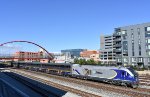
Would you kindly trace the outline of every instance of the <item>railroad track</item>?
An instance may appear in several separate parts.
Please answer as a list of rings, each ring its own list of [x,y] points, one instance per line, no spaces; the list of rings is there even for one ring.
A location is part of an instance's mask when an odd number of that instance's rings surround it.
[[[48,85],[55,87],[62,90],[71,92],[83,97],[101,97],[101,96],[90,93],[83,91],[72,88],[62,85],[51,82],[43,79],[32,76],[24,73],[13,71],[13,72],[26,77],[37,81],[45,84]]]
[[[140,85],[150,86],[150,75],[140,75],[139,77]]]
[[[65,77],[52,75],[44,73],[32,71],[27,70],[29,71],[27,72],[32,72],[33,74],[33,72],[38,74],[41,75],[49,77],[58,79],[64,81],[70,82],[78,84],[80,84],[95,88],[104,90],[118,93],[123,94],[134,97],[149,97],[150,95],[150,89],[146,89],[142,88],[134,89],[127,87],[123,87],[107,84],[102,83],[87,81],[79,79],[71,78],[67,78]]]
[[[150,75],[140,75],[139,78],[142,79],[149,79],[150,81]]]

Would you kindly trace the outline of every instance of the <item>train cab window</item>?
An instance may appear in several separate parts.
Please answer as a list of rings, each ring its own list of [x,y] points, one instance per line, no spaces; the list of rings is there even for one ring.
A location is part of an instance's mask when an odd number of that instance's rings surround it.
[[[125,72],[123,70],[122,75],[122,77],[125,77]]]
[[[125,74],[125,72],[122,72],[122,76],[126,75]]]
[[[129,76],[129,73],[125,74],[128,76]]]

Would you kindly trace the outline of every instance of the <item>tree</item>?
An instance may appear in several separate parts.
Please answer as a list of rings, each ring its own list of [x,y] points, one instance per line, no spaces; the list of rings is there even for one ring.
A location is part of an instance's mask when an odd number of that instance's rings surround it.
[[[87,65],[96,65],[99,64],[92,59],[88,60],[82,59],[76,59],[78,58],[74,59],[74,64]]]
[[[101,65],[101,61],[97,61],[99,62],[96,64]]]
[[[87,63],[85,59],[80,59],[79,62],[80,65],[86,65],[86,63]]]
[[[79,64],[79,61],[76,57],[74,60],[74,64]]]
[[[90,65],[96,65],[97,63],[92,59],[88,60],[87,59],[87,64]]]

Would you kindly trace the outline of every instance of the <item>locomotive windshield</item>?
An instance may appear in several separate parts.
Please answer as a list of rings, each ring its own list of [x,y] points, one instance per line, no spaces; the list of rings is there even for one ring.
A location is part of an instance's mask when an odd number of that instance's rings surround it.
[[[135,72],[135,70],[131,68],[128,68],[129,71],[133,73],[133,75],[137,76],[137,72]]]

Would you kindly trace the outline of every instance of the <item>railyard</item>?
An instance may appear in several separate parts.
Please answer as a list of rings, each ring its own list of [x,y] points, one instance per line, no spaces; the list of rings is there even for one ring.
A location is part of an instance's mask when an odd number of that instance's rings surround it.
[[[10,71],[11,72],[24,76],[28,78],[32,79],[50,86],[52,86],[62,90],[66,91],[70,93],[76,94],[75,97],[77,96],[88,97],[101,97],[99,96],[106,97],[121,97],[119,96],[126,97],[149,97],[150,95],[150,83],[149,85],[150,79],[150,75],[140,75],[139,77],[140,83],[139,88],[135,89],[129,88],[130,87],[120,86],[112,85],[103,83],[90,81],[86,80],[83,80],[75,78],[71,78],[60,76],[53,75],[40,72],[38,72],[22,69],[9,69]]]

